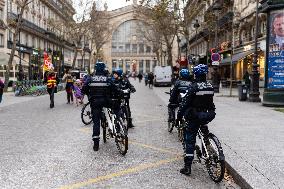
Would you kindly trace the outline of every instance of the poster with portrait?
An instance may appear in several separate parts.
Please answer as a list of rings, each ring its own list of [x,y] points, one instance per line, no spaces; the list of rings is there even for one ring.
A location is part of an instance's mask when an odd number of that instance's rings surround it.
[[[269,40],[269,48],[268,59],[267,57],[268,63],[267,62],[268,69],[267,88],[274,89],[279,89],[284,88],[284,10],[278,10],[276,11],[272,11],[270,14],[269,25],[270,23]]]

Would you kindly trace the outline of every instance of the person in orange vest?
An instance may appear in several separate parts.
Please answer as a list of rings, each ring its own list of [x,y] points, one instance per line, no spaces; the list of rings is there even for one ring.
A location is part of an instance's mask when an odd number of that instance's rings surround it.
[[[67,70],[62,80],[66,82],[66,87],[65,87],[67,95],[67,104],[70,104],[70,99],[73,104],[73,97],[74,81],[72,75],[71,75],[69,70]]]
[[[49,93],[50,97],[50,108],[54,108],[54,93],[57,93],[57,85],[59,80],[58,79],[54,71],[52,70],[50,70],[46,75],[45,82],[47,85],[47,92]]]

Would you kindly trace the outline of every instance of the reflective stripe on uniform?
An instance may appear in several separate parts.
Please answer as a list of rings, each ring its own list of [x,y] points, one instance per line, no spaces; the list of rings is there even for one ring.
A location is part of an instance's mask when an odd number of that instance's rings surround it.
[[[90,83],[89,86],[108,86],[108,84],[106,83]]]
[[[98,136],[95,136],[91,138],[96,139],[101,138]]]
[[[186,157],[194,157],[194,154],[185,154]]]
[[[195,94],[197,95],[203,95],[210,94],[214,94],[214,91],[200,91]]]

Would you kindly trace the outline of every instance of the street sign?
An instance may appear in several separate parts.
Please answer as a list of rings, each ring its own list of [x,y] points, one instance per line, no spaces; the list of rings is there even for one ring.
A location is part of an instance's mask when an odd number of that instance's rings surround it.
[[[219,66],[220,62],[219,64],[219,61],[212,61],[212,65],[215,66]]]
[[[217,61],[219,62],[221,59],[221,57],[219,53],[212,53],[211,58],[212,62]]]

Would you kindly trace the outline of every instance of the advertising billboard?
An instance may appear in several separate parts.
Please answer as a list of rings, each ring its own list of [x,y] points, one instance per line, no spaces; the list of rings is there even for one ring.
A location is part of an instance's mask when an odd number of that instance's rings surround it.
[[[270,26],[269,37],[269,51],[267,59],[268,60],[267,67],[267,88],[274,89],[284,89],[284,10],[279,10],[275,11],[271,11],[270,16],[269,22]]]

